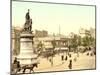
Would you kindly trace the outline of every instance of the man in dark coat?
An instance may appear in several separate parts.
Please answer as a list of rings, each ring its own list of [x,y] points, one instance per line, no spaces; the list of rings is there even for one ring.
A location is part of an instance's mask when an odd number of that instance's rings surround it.
[[[69,63],[68,67],[70,68],[68,69],[72,69],[72,60],[70,60]]]
[[[15,65],[17,62],[17,58],[15,56],[14,63]]]
[[[68,59],[66,54],[65,60],[67,60]]]
[[[62,62],[64,60],[64,56],[62,54],[61,58]]]

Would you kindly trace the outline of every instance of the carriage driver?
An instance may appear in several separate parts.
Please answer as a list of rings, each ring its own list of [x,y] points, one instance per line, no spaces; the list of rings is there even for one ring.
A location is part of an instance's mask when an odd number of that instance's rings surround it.
[[[18,69],[20,66],[20,62],[16,60],[18,59],[15,57],[14,62],[14,64],[17,64]]]
[[[15,65],[17,62],[17,57],[15,57],[14,62]]]

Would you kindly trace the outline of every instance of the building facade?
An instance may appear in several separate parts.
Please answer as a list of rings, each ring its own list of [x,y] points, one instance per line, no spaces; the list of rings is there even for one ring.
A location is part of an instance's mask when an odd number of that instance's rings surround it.
[[[12,41],[12,54],[17,55],[20,53],[20,29],[15,27],[13,27],[12,30],[12,39],[11,37]]]
[[[41,30],[35,30],[35,35],[34,33],[35,37],[47,37],[48,36],[48,32],[45,30],[39,31]]]

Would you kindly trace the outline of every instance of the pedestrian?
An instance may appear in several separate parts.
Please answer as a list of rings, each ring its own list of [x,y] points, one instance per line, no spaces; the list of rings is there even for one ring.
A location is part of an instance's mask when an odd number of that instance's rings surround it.
[[[71,54],[69,54],[70,59],[71,58]]]
[[[53,65],[53,59],[50,58],[49,61],[51,64],[52,67]]]
[[[70,68],[68,69],[72,69],[72,60],[70,60],[69,63],[68,67]]]
[[[53,59],[51,62],[51,66],[53,66]]]
[[[65,60],[67,60],[68,59],[66,54]]]
[[[50,57],[49,62],[51,62],[51,58]]]
[[[89,52],[88,51],[87,56],[89,56]]]
[[[61,58],[62,62],[64,60],[64,56],[62,54]]]
[[[91,47],[89,47],[89,50],[91,50]]]

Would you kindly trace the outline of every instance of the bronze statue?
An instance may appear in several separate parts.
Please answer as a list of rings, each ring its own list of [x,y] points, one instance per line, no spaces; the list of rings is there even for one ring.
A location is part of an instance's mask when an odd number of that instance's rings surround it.
[[[30,20],[29,10],[28,8],[28,12],[26,14],[26,21],[29,20]]]
[[[28,12],[27,12],[25,17],[26,19],[26,21],[24,25],[24,29],[22,30],[27,31],[31,31],[32,29],[32,19],[30,19],[29,10],[28,8]]]

